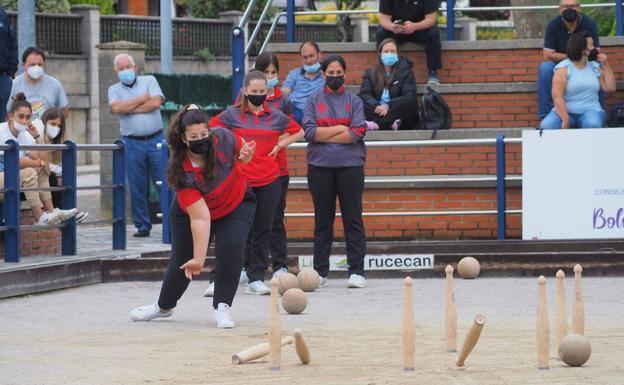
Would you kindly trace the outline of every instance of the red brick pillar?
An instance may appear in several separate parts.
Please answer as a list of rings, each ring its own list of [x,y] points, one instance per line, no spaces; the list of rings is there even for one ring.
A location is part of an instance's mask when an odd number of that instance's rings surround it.
[[[148,14],[148,0],[128,0],[128,14],[138,16],[147,16]]]

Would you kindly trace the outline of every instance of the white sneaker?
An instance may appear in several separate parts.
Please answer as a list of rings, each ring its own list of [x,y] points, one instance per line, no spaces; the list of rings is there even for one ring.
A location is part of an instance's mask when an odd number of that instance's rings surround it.
[[[366,281],[365,277],[362,276],[357,274],[351,274],[348,281],[348,288],[364,288],[366,285]]]
[[[75,219],[76,223],[80,223],[84,221],[85,218],[89,216],[89,213],[87,212],[78,212],[75,217]]]
[[[249,284],[246,290],[246,294],[261,295],[267,295],[271,292],[270,288],[266,286],[266,284],[262,281],[256,281],[249,283]]]
[[[213,297],[214,295],[214,282],[210,282],[209,286],[208,287],[205,291],[203,295],[205,297]]]
[[[239,284],[247,284],[249,282],[247,274],[245,270],[242,270],[240,276],[239,280]]]
[[[230,306],[224,303],[219,303],[217,309],[214,310],[214,314],[216,323],[218,328],[234,328],[235,324],[230,315]]]
[[[55,225],[61,223],[61,218],[60,213],[56,212],[44,212],[39,219],[35,224],[35,225],[40,226],[51,225]]]
[[[285,268],[281,268],[272,273],[274,278],[279,278],[279,276],[285,273],[288,273],[288,270]]]
[[[326,277],[320,277],[320,280],[319,287],[324,287],[328,285],[328,278]]]
[[[60,222],[64,222],[70,219],[78,214],[78,210],[75,208],[70,209],[66,210],[62,210],[58,208],[54,208],[53,212],[58,214],[60,218]]]
[[[130,318],[134,321],[149,321],[152,319],[160,317],[168,317],[172,315],[174,309],[164,310],[160,309],[157,303],[153,304],[140,307],[133,309],[130,313]]]

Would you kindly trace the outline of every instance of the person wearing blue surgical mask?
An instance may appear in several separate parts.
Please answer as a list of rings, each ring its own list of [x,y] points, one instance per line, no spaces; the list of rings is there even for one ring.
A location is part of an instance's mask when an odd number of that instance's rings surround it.
[[[419,121],[418,106],[416,94],[416,82],[412,71],[413,67],[412,63],[408,60],[399,56],[398,44],[392,37],[382,41],[378,49],[378,59],[376,65],[366,70],[364,76],[359,95],[364,103],[364,111],[367,123],[367,130],[413,130]]]
[[[300,52],[302,60],[302,67],[296,68],[289,73],[283,85],[282,90],[284,94],[289,95],[293,108],[293,116],[296,121],[301,124],[307,101],[314,94],[323,89],[325,82],[321,72],[321,52],[317,43],[312,41],[306,41],[300,45]]]
[[[119,116],[121,134],[125,143],[127,161],[126,166],[131,195],[132,217],[133,223],[137,229],[135,237],[148,237],[151,230],[148,195],[148,174],[158,191],[159,187],[156,183],[162,176],[160,161],[160,151],[156,146],[164,140],[163,131],[163,125],[160,108],[164,100],[164,96],[154,76],[137,76],[138,67],[131,56],[127,54],[120,54],[115,57],[114,66],[119,82],[111,86],[108,91],[109,106],[112,113]]]

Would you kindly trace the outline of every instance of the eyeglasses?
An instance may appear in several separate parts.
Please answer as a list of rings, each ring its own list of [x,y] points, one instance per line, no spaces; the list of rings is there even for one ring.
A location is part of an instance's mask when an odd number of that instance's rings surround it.
[[[559,8],[564,9],[578,9],[580,6],[580,4],[564,4],[559,6],[561,7]]]
[[[32,115],[30,114],[15,114],[15,118],[16,117],[21,120],[31,120]]]

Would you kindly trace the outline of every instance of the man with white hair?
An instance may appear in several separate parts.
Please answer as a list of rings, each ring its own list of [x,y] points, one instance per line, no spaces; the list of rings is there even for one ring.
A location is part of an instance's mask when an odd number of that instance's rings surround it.
[[[126,146],[126,160],[128,180],[131,193],[132,219],[137,230],[134,237],[148,237],[151,229],[149,213],[148,189],[149,185],[148,173],[154,183],[161,178],[162,172],[160,164],[160,151],[157,146],[163,139],[163,126],[160,108],[165,98],[154,76],[137,76],[138,67],[131,56],[127,54],[119,54],[114,59],[114,67],[120,81],[109,88],[108,97],[111,112],[119,116],[120,120],[120,131]]]

